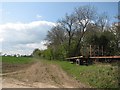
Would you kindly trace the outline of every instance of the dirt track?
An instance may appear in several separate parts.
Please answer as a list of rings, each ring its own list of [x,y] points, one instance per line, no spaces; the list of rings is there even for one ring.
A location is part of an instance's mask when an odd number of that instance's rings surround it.
[[[57,87],[43,83],[42,83],[38,82],[40,83],[35,83],[35,82],[31,84],[29,83],[23,82],[19,80],[12,78],[5,78],[4,77],[3,82],[2,88],[57,88]]]
[[[53,64],[47,64],[39,62],[37,62],[35,63],[29,67],[28,68],[24,68],[20,71],[14,72],[14,73],[12,72],[8,74],[4,74],[3,79],[3,83],[2,81],[3,88],[82,88],[86,87],[86,86],[82,84],[70,76],[65,72],[58,66]]]

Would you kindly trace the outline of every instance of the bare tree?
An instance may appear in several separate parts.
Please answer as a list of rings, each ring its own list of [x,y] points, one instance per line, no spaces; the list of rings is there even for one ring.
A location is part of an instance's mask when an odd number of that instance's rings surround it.
[[[77,30],[78,36],[78,38],[75,51],[75,55],[81,54],[80,53],[80,46],[81,48],[80,44],[82,39],[84,35],[87,30],[87,28],[92,21],[93,23],[96,18],[96,11],[94,7],[90,6],[82,6],[80,7],[75,9],[75,14],[74,14],[77,21],[76,22],[77,26],[78,26]]]
[[[62,44],[65,40],[66,39],[65,32],[60,25],[56,25],[58,26],[53,27],[50,32],[49,30],[46,38],[51,44],[57,45]]]
[[[107,30],[107,28],[109,25],[109,18],[106,12],[103,12],[103,13],[99,15],[96,23],[100,30],[103,32],[106,30]]]
[[[115,41],[116,49],[116,53],[118,50],[118,55],[120,55],[120,16],[115,17],[118,19],[118,22],[115,22],[112,27],[111,30],[113,32],[115,36]]]
[[[68,56],[70,56],[71,42],[74,35],[75,33],[76,28],[77,30],[77,25],[75,24],[76,22],[76,17],[75,19],[74,15],[69,15],[69,16],[66,14],[65,18],[64,18],[60,21],[59,22],[61,26],[65,31],[67,36],[68,44]]]

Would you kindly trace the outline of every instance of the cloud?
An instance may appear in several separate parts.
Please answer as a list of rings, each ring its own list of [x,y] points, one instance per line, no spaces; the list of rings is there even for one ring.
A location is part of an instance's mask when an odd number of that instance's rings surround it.
[[[44,44],[45,44],[45,41],[44,40],[42,41],[38,43],[39,42],[34,43],[20,44],[14,44],[10,49],[10,47],[7,49],[5,49],[4,53],[12,54],[16,54],[14,53],[18,54],[22,54],[20,55],[27,54],[31,54],[35,48],[40,48],[38,49],[43,50],[47,48]],[[14,51],[13,49],[14,47]],[[6,50],[7,50],[7,51],[6,52]]]
[[[55,23],[46,21],[32,21],[34,22],[26,23],[19,23],[21,22],[15,23],[8,23],[0,25],[0,43],[2,43],[2,46],[3,52],[8,53],[6,52],[11,53],[22,53],[23,55],[24,51],[26,54],[27,52],[30,53],[33,49],[38,48],[42,49],[46,49],[45,45],[44,47],[44,43],[45,41],[44,40],[46,36],[48,30],[50,30],[53,26],[57,25]]]
[[[2,38],[0,38],[0,42],[3,42],[4,39]]]
[[[3,10],[0,6],[0,13],[4,12],[3,11]]]
[[[38,18],[42,18],[42,16],[38,14],[35,16]]]
[[[44,45],[45,43],[45,41],[41,41],[40,43],[32,43],[26,44],[26,47],[29,48],[34,48],[32,49],[37,48],[42,49],[43,50],[48,48]]]
[[[42,41],[38,43],[39,42],[33,43],[22,44],[18,44],[14,46],[16,49],[26,48],[29,49],[33,49],[38,48],[42,50],[46,49],[48,48],[44,45],[45,43],[44,39],[43,41]]]

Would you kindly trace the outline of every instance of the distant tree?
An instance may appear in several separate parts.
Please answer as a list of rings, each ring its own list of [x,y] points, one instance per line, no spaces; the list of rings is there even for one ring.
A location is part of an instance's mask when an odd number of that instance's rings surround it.
[[[0,52],[0,56],[2,56],[2,52]]]
[[[43,51],[42,52],[41,57],[45,58],[49,60],[54,59],[54,57],[53,52],[51,48],[49,48]]]
[[[41,55],[41,51],[39,49],[35,49],[32,54],[34,57],[40,57]]]
[[[58,25],[54,27],[53,27],[50,32],[49,30],[46,38],[47,41],[48,39],[48,43],[49,42],[47,46],[48,48],[49,49],[51,50],[49,51],[48,49],[48,52],[52,52],[51,53],[51,57],[54,59],[60,56],[61,55],[65,56],[62,54],[64,53],[65,54],[66,51],[67,53],[67,48],[65,44],[67,40],[66,39],[67,37],[64,29],[59,25]],[[64,52],[62,52],[63,50]]]

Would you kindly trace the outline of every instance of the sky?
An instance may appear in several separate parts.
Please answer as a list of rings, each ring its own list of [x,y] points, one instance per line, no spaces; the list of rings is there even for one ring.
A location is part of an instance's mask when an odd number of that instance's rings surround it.
[[[119,2],[119,0],[0,0],[0,2]]]
[[[107,12],[107,13],[109,16],[111,23],[115,21],[114,16],[118,15],[118,2],[77,2],[1,2],[0,5],[0,44],[2,45],[0,51],[7,54],[31,54],[34,49],[37,48],[42,49],[46,49],[46,46],[44,46],[45,40],[44,40],[48,31],[49,30],[54,26],[56,25],[56,21],[64,17],[66,13],[71,14],[74,10],[74,8],[85,5],[90,5],[95,6],[98,13]]]

